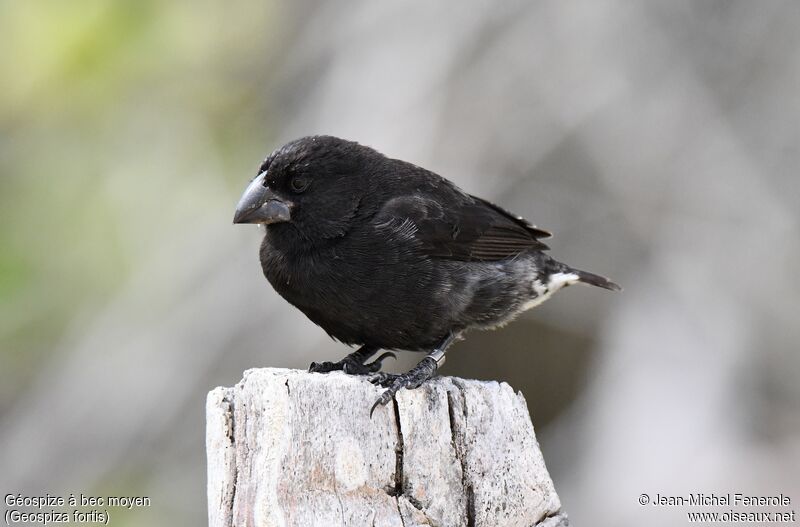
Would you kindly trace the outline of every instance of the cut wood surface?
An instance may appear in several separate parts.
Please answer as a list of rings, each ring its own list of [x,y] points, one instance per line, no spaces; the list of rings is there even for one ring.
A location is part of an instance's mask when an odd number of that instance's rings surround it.
[[[207,434],[209,526],[214,527],[274,526],[479,527],[561,527],[569,525],[539,449],[524,397],[506,384],[445,377],[435,379],[414,390],[401,390],[393,402],[376,410],[371,420],[368,410],[382,391],[362,377],[337,373],[320,374],[281,369],[247,370],[242,381],[232,388],[215,388],[207,398]]]

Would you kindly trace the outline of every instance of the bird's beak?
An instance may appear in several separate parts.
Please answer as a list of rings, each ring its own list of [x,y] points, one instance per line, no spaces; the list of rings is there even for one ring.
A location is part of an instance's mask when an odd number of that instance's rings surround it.
[[[268,187],[263,183],[267,172],[263,172],[254,179],[245,190],[237,206],[233,220],[234,224],[253,223],[269,224],[289,221],[291,217],[291,211],[292,203],[279,197]]]

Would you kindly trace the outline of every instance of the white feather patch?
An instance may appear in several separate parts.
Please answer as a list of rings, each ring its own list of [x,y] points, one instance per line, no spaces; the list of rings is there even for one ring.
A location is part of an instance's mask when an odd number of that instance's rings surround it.
[[[573,273],[554,273],[548,277],[548,281],[546,285],[536,278],[533,283],[533,290],[537,293],[537,297],[529,301],[522,305],[521,310],[522,312],[537,306],[548,299],[554,293],[566,285],[572,284],[578,282],[579,276]]]

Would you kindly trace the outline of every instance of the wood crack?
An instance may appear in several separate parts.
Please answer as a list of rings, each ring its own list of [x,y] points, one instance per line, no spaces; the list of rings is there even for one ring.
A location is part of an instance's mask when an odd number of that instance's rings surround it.
[[[467,472],[467,463],[464,449],[463,440],[458,440],[455,414],[456,410],[452,392],[447,389],[447,402],[451,436],[451,442],[454,454],[461,467],[462,479],[462,484],[466,501],[466,508],[465,512],[467,523],[467,527],[474,527],[476,514],[475,507],[474,489],[469,480]],[[461,409],[465,424],[467,421],[467,408],[462,386],[455,382],[453,384],[460,397]]]
[[[399,498],[404,493],[403,482],[403,468],[404,446],[404,440],[402,430],[401,418],[398,404],[396,397],[392,397],[392,402],[397,430],[397,444],[395,450],[396,459],[395,464],[395,478],[394,497],[396,501],[399,517],[404,527],[405,523],[400,505]]]

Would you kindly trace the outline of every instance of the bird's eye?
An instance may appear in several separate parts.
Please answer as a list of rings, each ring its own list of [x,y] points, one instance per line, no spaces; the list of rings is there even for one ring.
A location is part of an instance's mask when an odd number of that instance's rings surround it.
[[[305,177],[301,176],[294,176],[290,181],[290,187],[293,192],[299,193],[305,191],[308,187],[310,183],[309,179]]]

